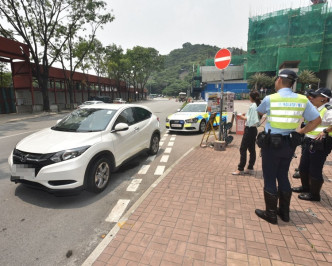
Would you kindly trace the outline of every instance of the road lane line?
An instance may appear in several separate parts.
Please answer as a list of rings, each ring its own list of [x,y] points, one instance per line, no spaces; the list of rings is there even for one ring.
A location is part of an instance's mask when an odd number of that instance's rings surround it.
[[[146,174],[150,166],[151,165],[143,165],[139,171],[138,174]]]
[[[159,146],[161,147],[164,143],[165,142],[159,142]]]
[[[155,171],[154,175],[162,175],[164,173],[165,167],[166,166],[157,166],[157,167]]]
[[[127,207],[128,203],[129,205],[130,200],[120,199],[119,199],[117,203],[114,207],[109,215],[105,220],[107,222],[118,222],[124,212]]]
[[[127,187],[126,191],[135,192],[138,188],[142,180],[143,179],[133,179],[130,185]]]
[[[173,146],[174,144],[174,142],[170,142],[169,141],[168,146]]]
[[[172,149],[173,148],[166,148],[164,152],[165,153],[171,153]]]
[[[169,155],[163,155],[160,161],[162,163],[167,163],[168,159],[169,159]]]
[[[151,162],[155,160],[156,156],[157,155],[151,155],[153,156],[149,156],[146,160],[146,162]]]
[[[171,137],[170,140],[171,141],[175,141],[175,137]]]

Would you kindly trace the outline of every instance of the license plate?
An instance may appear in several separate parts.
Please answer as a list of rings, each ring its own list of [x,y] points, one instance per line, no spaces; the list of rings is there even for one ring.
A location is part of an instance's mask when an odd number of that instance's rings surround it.
[[[20,179],[29,178],[35,178],[35,168],[31,167],[30,165],[22,164],[14,164],[12,168],[12,176],[14,176],[17,180],[19,176]]]
[[[171,127],[175,127],[180,128],[183,126],[180,124],[171,124]]]

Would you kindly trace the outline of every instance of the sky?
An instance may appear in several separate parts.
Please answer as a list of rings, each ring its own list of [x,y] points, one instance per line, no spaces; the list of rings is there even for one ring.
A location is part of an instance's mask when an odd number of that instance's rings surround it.
[[[155,48],[160,54],[165,55],[169,54],[172,50],[182,48],[182,44],[189,42],[192,44],[203,44],[215,46],[222,48],[233,47],[241,48],[247,51],[247,41],[249,17],[260,15],[282,9],[303,7],[311,4],[311,0],[200,0],[104,0],[108,3],[109,11],[115,16],[115,20],[98,31],[97,38],[105,45],[115,44],[121,46],[124,50],[131,49],[135,46],[150,47]]]

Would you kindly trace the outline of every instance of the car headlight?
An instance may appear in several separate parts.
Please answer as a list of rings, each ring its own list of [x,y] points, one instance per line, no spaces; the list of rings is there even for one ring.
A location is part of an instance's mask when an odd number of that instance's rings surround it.
[[[184,121],[187,123],[197,123],[198,122],[198,118],[191,118],[193,119],[188,119]]]
[[[77,148],[73,149],[70,149],[58,152],[53,155],[50,159],[51,160],[57,163],[58,162],[64,161],[75,158],[79,156],[85,152],[90,146],[84,146],[82,147]]]

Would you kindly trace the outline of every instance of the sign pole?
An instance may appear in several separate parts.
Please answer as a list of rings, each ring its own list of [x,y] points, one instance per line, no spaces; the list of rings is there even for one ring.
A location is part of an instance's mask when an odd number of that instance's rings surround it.
[[[223,132],[222,114],[223,108],[223,95],[224,79],[224,69],[222,69],[221,74],[221,84],[220,101],[220,114],[219,131],[219,141],[223,141],[224,140],[223,135],[224,135]]]
[[[219,141],[224,141],[224,131],[223,133],[224,128],[224,124],[222,119],[223,103],[223,98],[224,78],[224,69],[227,68],[231,61],[231,52],[227,49],[220,49],[216,54],[214,59],[215,65],[215,67],[221,70],[221,83],[220,102],[220,112],[219,131]]]

